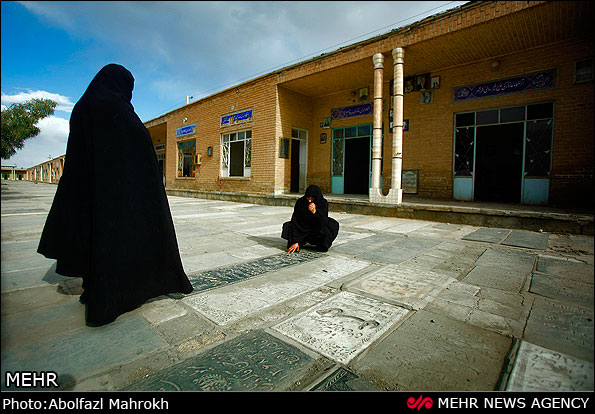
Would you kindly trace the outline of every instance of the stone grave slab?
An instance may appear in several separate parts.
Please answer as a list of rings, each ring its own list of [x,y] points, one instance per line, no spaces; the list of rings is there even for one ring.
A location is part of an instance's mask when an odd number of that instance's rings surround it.
[[[408,314],[406,309],[388,304],[348,292],[341,292],[304,312],[274,326],[273,329],[293,339],[311,349],[341,364],[347,364],[382,335],[392,326]]]
[[[511,231],[506,229],[488,228],[481,228],[467,235],[462,238],[464,240],[484,242],[491,243],[500,243]]]
[[[61,377],[72,379],[77,382],[83,379],[110,369],[116,366],[127,363],[144,355],[158,350],[168,345],[138,313],[119,317],[114,323],[96,328],[83,327],[69,332],[64,332],[59,335],[45,337],[20,347],[2,351],[2,386],[4,388],[5,371],[53,371],[58,373],[59,382]]]
[[[189,280],[194,288],[193,294],[203,291],[227,285],[241,281],[273,271],[320,258],[326,256],[326,254],[304,249],[297,254],[283,253],[229,266],[223,267],[202,272],[188,275]]]
[[[227,324],[315,289],[328,283],[368,267],[369,263],[341,257],[331,257],[327,256],[314,262],[309,262],[276,272],[268,273],[265,280],[261,279],[246,281],[239,285],[235,284],[184,298],[183,302],[216,323],[222,325]]]
[[[356,255],[356,257],[367,260],[382,263],[398,264],[426,252],[442,243],[442,240],[431,239],[411,236],[406,236],[398,234],[393,234],[391,242],[382,245],[370,250],[368,250]]]
[[[387,265],[352,282],[346,286],[349,291],[364,295],[368,295],[387,302],[412,310],[420,310],[443,290],[456,281],[454,278],[412,265]]]
[[[586,361],[527,342],[522,341],[518,349],[514,365],[507,382],[506,391],[521,391],[526,392],[541,391],[554,392],[577,391],[594,391],[594,363]]]
[[[403,224],[406,220],[400,219],[386,218],[388,219],[373,220],[373,221],[360,224],[353,226],[356,228],[369,230],[374,231],[379,231],[399,224]]]
[[[424,309],[414,312],[395,330],[372,347],[360,358],[349,365],[353,371],[366,378],[373,379],[374,383],[387,390],[400,391],[424,390],[429,391],[492,391],[499,380],[503,364],[512,342],[511,338],[453,319],[446,315],[430,312]]]
[[[542,250],[546,250],[548,242],[549,237],[549,233],[542,233],[534,232],[523,230],[513,230],[511,233],[501,244],[505,245],[526,248],[531,249]]]
[[[593,362],[594,348],[594,319],[593,308],[586,308],[568,303],[541,297],[535,296],[532,310],[525,329],[524,339],[534,344],[559,352],[566,353],[574,357]]]
[[[397,224],[393,226],[383,229],[383,231],[395,233],[403,233],[401,234],[412,232],[419,229],[423,228],[432,224],[433,223],[428,221],[414,220],[406,220],[405,222]]]
[[[476,265],[462,280],[466,283],[476,285],[483,287],[488,287],[510,291],[517,292],[521,290],[525,284],[530,273],[530,272],[492,266]]]
[[[369,237],[356,239],[337,246],[333,246],[332,250],[338,253],[352,255],[354,256],[363,252],[374,250],[388,243],[392,243],[398,240],[398,236],[391,234],[379,234],[377,235],[373,235]]]
[[[339,246],[346,243],[356,240],[366,238],[374,235],[370,233],[361,233],[345,231],[341,230],[333,243],[333,247]]]
[[[499,289],[484,288],[460,282],[456,282],[440,293],[438,297],[426,306],[424,310],[449,317],[456,320],[470,324],[511,337],[522,337],[525,327],[527,318],[531,309],[531,302],[527,300],[517,292],[510,292]]]
[[[569,279],[563,279],[558,276],[534,272],[529,291],[538,295],[549,298],[571,303],[588,308],[593,308],[594,304],[594,295],[593,282],[587,283]]]
[[[253,331],[227,341],[203,353],[185,360],[155,374],[129,385],[125,390],[150,391],[265,391],[282,390],[295,380],[300,378],[315,361],[313,357],[263,331]]]
[[[282,225],[276,224],[274,225],[267,225],[259,227],[253,227],[246,229],[241,229],[237,230],[237,232],[253,236],[260,236],[265,235],[276,234],[280,237],[282,230]]]
[[[506,270],[517,271],[520,273],[528,273],[533,271],[536,255],[530,252],[489,248],[476,260],[476,265],[481,266],[487,266],[494,267]]]
[[[544,273],[550,275],[555,276],[561,279],[578,281],[580,282],[593,284],[594,276],[594,269],[592,265],[581,262],[577,260],[545,256],[538,256],[536,272]]]
[[[310,390],[313,391],[381,391],[383,389],[366,380],[361,378],[347,369],[340,367],[327,377],[321,381]]]

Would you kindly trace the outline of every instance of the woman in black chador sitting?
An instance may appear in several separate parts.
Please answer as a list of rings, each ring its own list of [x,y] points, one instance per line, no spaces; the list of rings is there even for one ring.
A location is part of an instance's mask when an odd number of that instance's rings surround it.
[[[307,188],[304,196],[297,200],[291,220],[283,224],[282,237],[288,241],[287,245],[289,254],[298,251],[307,243],[316,246],[319,251],[326,252],[331,246],[338,234],[339,228],[339,223],[328,216],[328,202],[323,196],[319,186],[312,185]]]

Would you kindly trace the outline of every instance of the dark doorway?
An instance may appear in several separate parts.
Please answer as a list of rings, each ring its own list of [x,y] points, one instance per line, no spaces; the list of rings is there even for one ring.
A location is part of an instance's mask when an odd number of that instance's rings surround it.
[[[292,193],[296,193],[300,192],[299,186],[300,160],[300,140],[292,139],[291,142],[291,169],[290,186],[290,190]]]
[[[230,142],[230,157],[229,176],[243,176],[244,172],[244,141]]]
[[[370,154],[370,137],[359,138],[345,139],[345,151],[344,190],[345,194],[369,194]]]
[[[475,174],[474,197],[475,201],[507,202],[520,203],[521,197],[523,139],[524,123],[514,123],[489,126],[477,127],[476,136]]]
[[[159,172],[164,184],[165,184],[165,167],[164,162],[165,164],[165,159],[160,157],[158,159]]]

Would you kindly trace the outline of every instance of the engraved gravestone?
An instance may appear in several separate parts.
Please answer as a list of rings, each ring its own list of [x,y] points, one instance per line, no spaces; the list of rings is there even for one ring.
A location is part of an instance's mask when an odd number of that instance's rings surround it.
[[[321,381],[310,390],[315,391],[381,391],[382,389],[374,384],[360,377],[344,368],[340,367],[327,377]]]
[[[373,296],[387,302],[413,310],[421,309],[452,283],[456,281],[454,278],[412,265],[387,265],[355,281],[348,286],[349,291]]]
[[[325,254],[313,251],[304,250],[297,254],[292,254],[284,253],[242,263],[210,270],[196,274],[191,274],[187,276],[194,289],[192,294],[238,282],[273,271],[309,261],[326,256]]]
[[[313,358],[294,347],[263,331],[254,331],[228,341],[208,351],[188,359],[169,368],[134,383],[125,390],[168,391],[267,391],[283,389],[302,376],[315,360]]]
[[[593,363],[523,341],[519,347],[514,366],[510,375],[506,389],[508,391],[546,391],[550,392],[571,391],[592,391],[594,386],[593,375]]]
[[[377,339],[399,320],[407,314],[407,310],[369,298],[346,292],[341,292],[304,312],[273,327],[277,331],[342,364],[346,364]]]

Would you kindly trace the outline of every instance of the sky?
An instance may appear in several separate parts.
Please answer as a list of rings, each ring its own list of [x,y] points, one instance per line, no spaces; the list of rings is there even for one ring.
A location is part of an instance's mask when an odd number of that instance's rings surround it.
[[[8,160],[2,160],[2,166],[15,165],[19,168],[28,168],[65,154],[72,108],[95,75],[105,64],[118,63],[130,70],[135,79],[132,103],[141,120],[145,122],[185,105],[188,95],[192,102],[265,74],[414,23],[427,17],[461,6],[467,1],[439,1],[219,1],[129,1],[64,1],[1,1],[1,109],[34,98],[48,98],[58,102],[54,114],[39,121],[40,135],[25,141],[25,146]]]

